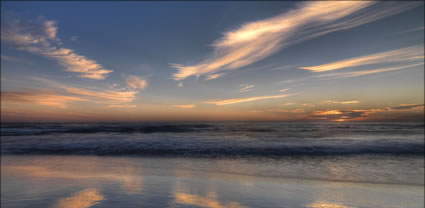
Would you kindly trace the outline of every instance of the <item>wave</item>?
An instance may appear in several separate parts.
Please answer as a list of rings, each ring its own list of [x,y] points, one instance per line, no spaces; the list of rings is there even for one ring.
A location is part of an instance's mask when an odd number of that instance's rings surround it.
[[[424,123],[371,123],[367,124],[359,123],[353,124],[317,123],[293,123],[263,122],[231,122],[229,123],[131,123],[77,123],[73,124],[65,123],[11,123],[1,124],[0,133],[3,136],[43,135],[64,133],[75,134],[115,133],[131,134],[134,133],[142,133],[146,134],[155,133],[186,133],[209,132],[224,132],[228,133],[241,132],[268,133],[278,132],[287,136],[297,137],[299,136],[304,137],[303,133],[313,134],[317,137],[335,134],[355,133],[368,134],[372,133],[377,134],[395,133],[400,134],[418,134],[424,131]]]
[[[1,150],[2,154],[52,154],[101,155],[128,155],[151,156],[176,156],[199,157],[209,157],[248,156],[257,157],[261,156],[266,157],[297,156],[316,156],[339,155],[356,155],[375,154],[379,155],[383,154],[392,155],[415,155],[424,156],[424,145],[419,143],[392,144],[382,145],[358,145],[354,146],[344,145],[276,145],[278,144],[270,145],[244,146],[240,145],[214,145],[188,144],[168,142],[163,143],[157,142],[94,142],[76,142],[72,143],[66,142],[62,144],[55,143],[33,144],[35,143],[25,144],[21,143],[17,144],[3,144]]]
[[[424,155],[424,128],[423,123],[386,123],[382,124],[367,123],[345,124],[316,123],[238,122],[224,123],[97,123],[63,124],[1,124],[1,154],[74,154],[107,155],[174,156],[203,157],[259,156],[273,157],[307,155],[305,156],[336,155],[386,154],[393,155]]]

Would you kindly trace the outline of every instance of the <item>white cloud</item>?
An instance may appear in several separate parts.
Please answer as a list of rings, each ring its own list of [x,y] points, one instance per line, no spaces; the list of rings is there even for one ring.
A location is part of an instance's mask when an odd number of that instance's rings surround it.
[[[254,87],[256,85],[249,85],[243,84],[239,86],[242,87],[239,91],[242,92],[246,92],[251,91]]]
[[[312,1],[300,4],[297,8],[283,14],[268,19],[247,23],[237,29],[224,33],[223,37],[213,43],[214,51],[211,55],[199,63],[191,66],[187,66],[176,64],[170,65],[179,71],[173,75],[175,80],[182,80],[188,77],[206,75],[212,74],[222,70],[239,68],[263,59],[283,48],[327,33],[354,27],[404,11],[423,3],[407,2],[400,4],[396,2],[351,1]]]
[[[359,71],[349,72],[341,72],[326,74],[322,74],[317,76],[317,77],[326,78],[336,79],[337,78],[345,78],[363,76],[378,73],[393,71],[411,68],[412,67],[423,65],[425,63],[419,63],[415,64],[412,64],[403,66],[395,67],[388,67],[375,69]]]
[[[95,61],[83,56],[79,55],[72,50],[67,48],[60,47],[62,44],[57,36],[57,31],[58,29],[55,21],[47,20],[41,18],[36,21],[31,21],[25,22],[20,20],[14,19],[9,20],[4,26],[2,24],[1,39],[15,45],[17,49],[44,56],[55,60],[68,71],[72,72],[81,73],[80,77],[94,79],[104,79],[108,73],[112,73],[112,70],[106,69]]]
[[[234,104],[238,103],[255,101],[259,100],[270,99],[283,98],[291,95],[274,95],[270,96],[261,96],[257,97],[239,98],[230,99],[220,100],[208,101],[202,102],[208,104],[223,105]]]
[[[143,79],[139,77],[133,75],[126,77],[126,82],[129,88],[134,89],[143,89],[147,86],[147,82]]]
[[[299,68],[309,70],[315,72],[322,72],[341,69],[351,67],[361,66],[365,65],[378,64],[400,62],[405,62],[423,60],[424,58],[424,48],[423,44],[422,46],[414,46],[406,48],[384,52],[372,54],[360,57],[348,59],[343,60],[322,65],[309,67],[301,67]]]
[[[205,79],[208,80],[216,79],[221,77],[225,74],[223,73],[216,73],[218,74],[213,74],[207,75]]]

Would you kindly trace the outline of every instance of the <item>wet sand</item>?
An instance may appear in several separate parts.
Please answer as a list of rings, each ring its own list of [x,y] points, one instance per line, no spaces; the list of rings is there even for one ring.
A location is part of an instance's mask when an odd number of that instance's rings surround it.
[[[254,170],[250,171],[245,164],[236,160],[232,162],[231,166],[237,169],[238,165],[245,171],[237,174],[231,171],[227,171],[228,167],[221,161],[213,159],[118,157],[84,156],[18,156],[2,155],[1,178],[1,207],[58,207],[62,208],[111,207],[202,207],[217,208],[230,207],[234,208],[245,207],[282,207],[295,208],[300,207],[323,208],[347,208],[360,207],[381,208],[424,207],[424,192],[423,185],[389,184],[358,182],[350,182],[287,177],[271,177],[260,175]],[[208,162],[208,168],[200,167],[196,164]]]

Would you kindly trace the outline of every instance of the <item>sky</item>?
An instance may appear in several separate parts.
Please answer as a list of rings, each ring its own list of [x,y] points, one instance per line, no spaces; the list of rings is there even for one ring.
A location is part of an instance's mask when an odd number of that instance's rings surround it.
[[[272,2],[242,1],[164,2],[139,1],[121,2],[53,2],[21,2],[1,1],[1,118],[2,122],[83,121],[216,121],[236,120],[348,122],[353,121],[424,121],[424,3],[419,1],[378,2],[368,1],[340,1]]]

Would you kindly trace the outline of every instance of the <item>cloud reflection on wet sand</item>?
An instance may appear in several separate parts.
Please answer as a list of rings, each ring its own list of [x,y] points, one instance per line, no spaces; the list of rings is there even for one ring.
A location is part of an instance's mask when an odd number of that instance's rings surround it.
[[[105,199],[103,195],[99,193],[97,189],[93,188],[88,188],[76,193],[70,197],[66,197],[59,200],[53,207],[54,208],[88,208],[96,204]]]

